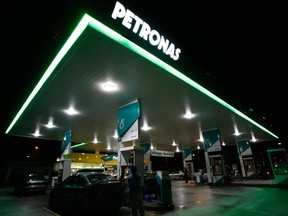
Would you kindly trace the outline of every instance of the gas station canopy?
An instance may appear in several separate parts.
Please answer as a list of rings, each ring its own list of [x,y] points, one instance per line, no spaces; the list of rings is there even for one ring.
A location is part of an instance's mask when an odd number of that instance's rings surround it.
[[[82,144],[74,148],[78,151],[89,152],[117,152],[118,139],[113,136],[117,133],[118,109],[124,105],[136,100],[140,101],[141,109],[139,143],[151,143],[153,147],[159,150],[172,151],[189,147],[193,149],[203,148],[202,131],[218,128],[223,142],[227,145],[235,145],[237,140],[263,141],[279,139],[276,135],[192,80],[184,74],[134,43],[86,14],[73,32],[49,66],[7,129],[6,134],[24,137],[35,137],[50,140],[62,140],[64,132],[73,131],[73,144]],[[74,109],[73,113],[67,114]]]

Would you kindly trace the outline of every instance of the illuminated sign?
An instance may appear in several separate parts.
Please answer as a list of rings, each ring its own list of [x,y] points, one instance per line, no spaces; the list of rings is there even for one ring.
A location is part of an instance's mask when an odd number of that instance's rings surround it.
[[[151,156],[162,157],[174,157],[174,152],[165,151],[157,150],[151,150]]]
[[[169,40],[164,37],[165,36],[160,35],[158,31],[154,29],[151,29],[151,27],[139,17],[133,13],[133,12],[128,9],[125,9],[125,8],[122,4],[117,1],[114,8],[111,17],[116,20],[118,18],[123,19],[122,21],[122,25],[129,29],[133,28],[132,29],[133,32],[143,39],[147,41],[152,45],[155,46],[164,53],[169,56],[174,60],[178,60],[180,56],[181,51],[178,47],[177,49],[174,44],[169,42]]]

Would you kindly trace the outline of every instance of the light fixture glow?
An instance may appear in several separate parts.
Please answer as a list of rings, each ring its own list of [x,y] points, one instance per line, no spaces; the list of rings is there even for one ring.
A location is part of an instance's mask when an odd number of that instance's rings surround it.
[[[240,134],[239,130],[238,132],[237,130],[234,134],[235,136],[239,136]]]
[[[107,82],[102,84],[101,83],[102,90],[108,92],[118,91],[116,90],[118,89],[116,84],[110,81]]]
[[[203,136],[202,131],[199,131],[199,137],[200,137],[198,141],[203,142],[204,142],[204,140]]]
[[[172,145],[172,146],[176,146],[177,145],[174,139]]]
[[[54,125],[53,121],[53,117],[49,117],[49,118],[48,122],[45,126],[50,129],[53,128],[57,127],[55,126],[57,125]]]
[[[151,129],[151,127],[149,127],[147,123],[144,123],[142,128],[140,128],[144,131],[147,131]]]
[[[251,142],[256,142],[257,140],[255,137],[253,132],[251,132]]]
[[[146,131],[150,130],[152,128],[150,127],[149,126],[147,120],[147,119],[144,115],[143,120],[143,125],[141,129],[141,130]]]
[[[53,123],[49,123],[45,125],[47,128],[52,129],[50,128],[55,128],[56,127]]]
[[[196,117],[195,116],[195,114],[191,114],[193,113],[191,111],[187,109],[185,114],[183,116],[184,118],[189,119]]]
[[[96,136],[95,134],[94,139],[92,142],[95,144],[97,144],[99,142],[97,138],[97,134]]]
[[[118,133],[116,129],[113,136],[116,140],[118,137]]]
[[[80,113],[72,107],[68,108],[70,109],[64,110],[64,111],[66,114],[71,115],[76,115]]]
[[[41,135],[39,129],[36,129],[34,134],[32,135],[36,137],[42,136]]]
[[[240,133],[236,124],[234,124],[234,134],[235,136],[239,136],[240,134]]]

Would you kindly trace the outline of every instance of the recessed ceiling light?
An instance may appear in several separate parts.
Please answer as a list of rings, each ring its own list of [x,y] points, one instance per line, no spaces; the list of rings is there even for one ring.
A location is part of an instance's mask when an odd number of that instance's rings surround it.
[[[96,135],[95,134],[94,139],[92,142],[95,144],[97,144],[99,142]]]
[[[176,146],[177,145],[175,141],[173,140],[172,146]]]
[[[56,127],[56,125],[54,125],[53,120],[53,119],[54,118],[50,117],[48,122],[45,126],[50,129]]]
[[[68,109],[63,111],[67,114],[70,115],[74,115],[79,114],[79,112],[73,108],[71,107]]]
[[[102,84],[101,86],[104,91],[108,92],[112,92],[117,90],[117,85],[114,83],[109,81],[107,82]]]
[[[53,123],[49,123],[45,125],[47,128],[52,129],[50,128],[55,128],[57,126],[53,125]]]
[[[118,135],[118,131],[116,129],[113,136],[116,140],[119,136]]]
[[[192,114],[191,112],[187,112],[182,116],[187,119],[191,119],[191,118],[195,117],[196,114]]]
[[[36,137],[42,136],[41,135],[39,131],[40,130],[36,130],[34,134],[32,135]]]
[[[142,128],[140,128],[144,131],[147,131],[151,129],[151,127],[149,127],[149,126],[145,124],[145,126],[144,124]]]

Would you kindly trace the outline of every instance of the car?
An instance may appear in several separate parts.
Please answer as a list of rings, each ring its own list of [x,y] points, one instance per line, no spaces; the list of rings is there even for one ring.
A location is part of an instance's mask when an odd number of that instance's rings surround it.
[[[48,177],[46,175],[42,174],[34,173],[29,173],[31,174],[27,174],[19,175],[16,180],[14,184],[14,192],[15,194],[40,193],[46,193],[49,187],[48,181]]]
[[[184,178],[184,171],[183,173],[180,169],[179,171],[175,171],[170,173],[169,174],[171,180],[183,180]]]
[[[100,215],[109,213],[110,212],[117,212],[123,205],[123,200],[124,194],[122,181],[115,179],[114,177],[104,173],[98,172],[80,172],[71,175],[51,189],[49,196],[48,205],[50,210],[63,212],[72,214],[73,215],[100,214]]]

